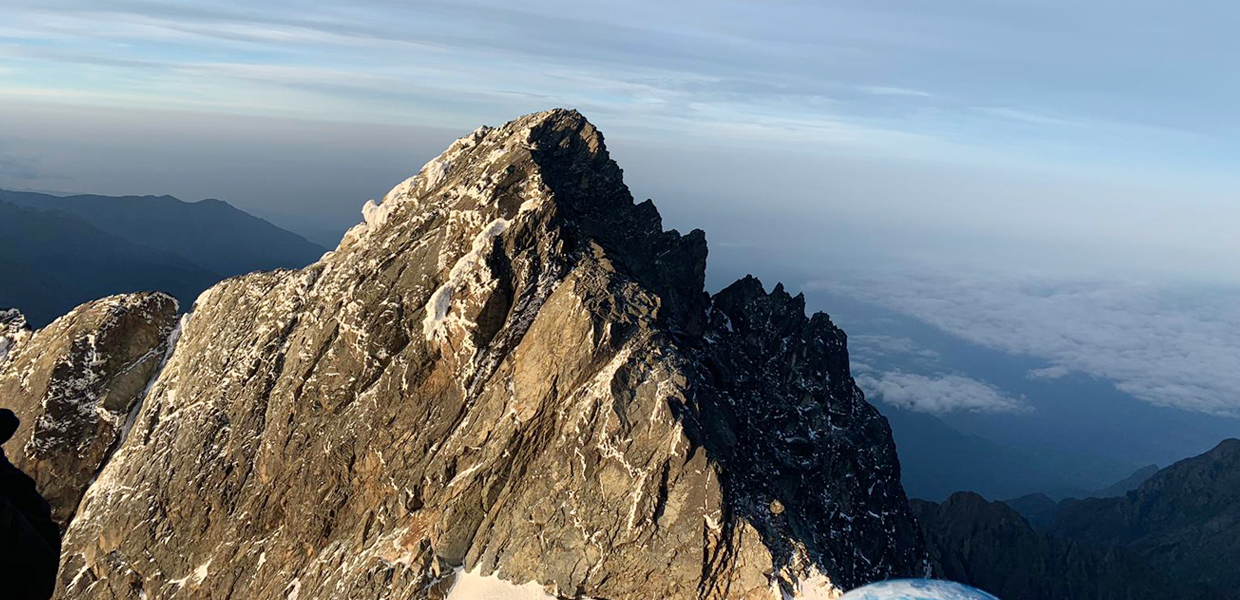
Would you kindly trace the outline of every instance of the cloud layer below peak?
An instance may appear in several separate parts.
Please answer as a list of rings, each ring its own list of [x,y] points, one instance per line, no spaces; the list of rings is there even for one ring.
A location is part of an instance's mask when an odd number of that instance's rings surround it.
[[[1033,410],[1020,399],[1011,398],[995,387],[980,381],[964,376],[944,374],[929,376],[899,371],[892,371],[879,374],[861,373],[856,376],[858,384],[873,398],[877,398],[889,405],[918,412],[941,414],[956,411],[991,413],[1019,413]]]
[[[965,341],[1011,354],[1039,358],[1049,365],[1029,372],[1030,379],[1051,380],[1076,373],[1112,382],[1117,389],[1152,404],[1221,415],[1240,416],[1240,290],[1229,288],[1188,288],[1118,281],[1046,279],[991,274],[974,277],[954,276],[941,271],[868,274],[830,281],[829,289],[904,313]],[[1020,404],[983,384],[972,385],[951,376],[933,377],[896,372],[877,376],[863,372],[859,376],[866,391],[875,390],[886,402],[938,412],[955,406],[975,411],[988,406],[1008,410]],[[918,399],[912,390],[919,388],[928,399]],[[828,287],[826,282],[809,286]]]

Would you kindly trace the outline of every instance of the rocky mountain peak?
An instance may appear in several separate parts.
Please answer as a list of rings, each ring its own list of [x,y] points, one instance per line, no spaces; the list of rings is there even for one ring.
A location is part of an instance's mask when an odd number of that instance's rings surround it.
[[[1204,454],[1180,461],[1152,475],[1133,492],[1135,503],[1150,513],[1141,515],[1144,520],[1191,520],[1202,512],[1207,512],[1214,508],[1230,508],[1236,501],[1240,501],[1240,439],[1225,439]],[[1195,510],[1187,511],[1173,504],[1187,500],[1189,496],[1196,496],[1191,500]]]
[[[576,111],[552,110],[472,132],[363,212],[365,220],[318,262],[300,271],[259,272],[226,280],[199,296],[167,362],[145,395],[130,432],[86,492],[65,537],[61,598],[443,598],[459,568],[541,586],[565,598],[749,598],[826,597],[868,581],[923,573],[925,551],[899,481],[899,466],[886,422],[865,400],[849,374],[845,336],[825,315],[805,316],[804,298],[747,278],[711,297],[704,292],[705,235],[665,231],[653,202],[635,203],[597,130]]]
[[[592,244],[605,252],[609,262],[632,276],[657,295],[670,322],[698,333],[706,300],[703,291],[707,250],[704,231],[696,230],[687,235],[662,230],[662,220],[652,201],[635,204],[618,166],[609,156],[601,133],[576,110],[556,109],[524,116],[498,128],[482,127],[453,143],[444,153],[427,163],[417,174],[393,188],[380,203],[368,202],[363,210],[366,221],[348,232],[338,251],[349,251],[363,238],[385,250],[390,239],[402,239],[414,230],[446,225],[439,263],[445,268],[451,265],[461,275],[475,245],[485,246],[510,227],[517,226],[511,237],[527,235],[531,228],[553,230],[565,253],[588,252]],[[446,289],[436,301],[449,302]],[[450,268],[446,280],[455,288]]]

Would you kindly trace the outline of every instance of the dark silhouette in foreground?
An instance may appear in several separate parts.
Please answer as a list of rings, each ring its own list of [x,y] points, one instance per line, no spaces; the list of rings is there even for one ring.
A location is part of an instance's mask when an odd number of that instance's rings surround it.
[[[11,463],[0,447],[0,597],[16,600],[45,600],[53,595],[59,558],[60,542],[59,528],[51,519],[49,505],[37,491],[33,480]],[[0,409],[0,445],[6,442],[15,434],[20,422],[10,409]]]

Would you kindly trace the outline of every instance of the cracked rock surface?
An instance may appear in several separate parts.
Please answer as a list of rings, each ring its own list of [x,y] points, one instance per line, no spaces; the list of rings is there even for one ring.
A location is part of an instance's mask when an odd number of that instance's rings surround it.
[[[22,424],[9,443],[11,462],[35,480],[37,488],[52,507],[52,518],[63,527],[71,520],[84,492],[120,441],[127,422],[165,358],[169,338],[177,321],[177,301],[163,293],[140,293],[113,296],[83,304],[40,330],[30,333],[15,311],[9,311],[10,334],[4,335],[4,313],[0,313],[0,343],[10,339],[7,357],[0,361],[0,401],[18,415]]]
[[[365,221],[347,233],[339,248],[304,270],[254,273],[224,281],[200,296],[166,365],[149,391],[130,433],[84,497],[65,538],[59,598],[179,598],[281,600],[443,598],[459,567],[521,583],[534,581],[560,597],[622,599],[776,599],[924,572],[924,548],[899,481],[899,467],[887,423],[865,400],[849,375],[845,336],[823,313],[806,318],[804,300],[747,277],[712,297],[704,293],[705,234],[665,231],[651,201],[635,204],[597,130],[575,111],[553,110],[473,132],[364,211]]]

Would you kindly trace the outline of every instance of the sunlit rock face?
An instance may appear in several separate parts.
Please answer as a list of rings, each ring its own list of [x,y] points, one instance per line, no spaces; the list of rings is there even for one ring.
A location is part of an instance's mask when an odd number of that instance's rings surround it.
[[[172,297],[159,293],[139,293],[113,296],[84,304],[34,333],[23,329],[15,312],[9,312],[10,332],[4,335],[5,313],[0,312],[0,366],[0,404],[15,411],[22,424],[8,445],[11,462],[34,479],[39,491],[52,506],[52,518],[64,527],[74,515],[82,495],[123,438],[148,386],[164,361],[177,320],[177,303]]]
[[[899,481],[899,468],[887,423],[864,399],[849,374],[844,334],[824,315],[805,316],[803,299],[745,278],[712,298],[704,293],[705,234],[664,231],[653,203],[634,203],[597,130],[575,111],[554,110],[469,134],[365,211],[365,221],[319,262],[299,271],[261,272],[226,280],[200,296],[165,367],[150,389],[130,434],[86,494],[65,540],[60,598],[443,599],[462,570],[541,589],[552,596],[620,599],[783,598],[924,572],[924,549]]]

